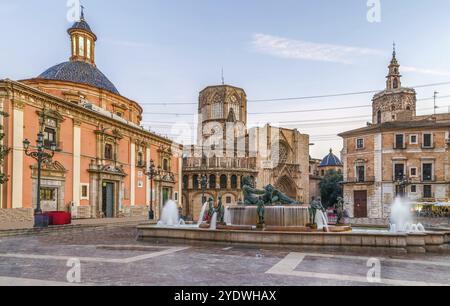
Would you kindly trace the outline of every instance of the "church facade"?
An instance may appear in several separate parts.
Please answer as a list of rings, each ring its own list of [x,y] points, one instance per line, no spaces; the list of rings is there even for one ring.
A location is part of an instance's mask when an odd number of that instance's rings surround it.
[[[375,95],[373,99],[372,123],[365,127],[340,134],[344,142],[342,154],[344,167],[344,194],[346,207],[354,223],[365,224],[386,224],[390,215],[391,206],[397,197],[406,197],[413,203],[424,203],[447,202],[449,198],[450,169],[449,164],[450,114],[436,114],[420,116],[416,116],[416,92],[413,88],[402,87],[400,69],[395,50],[390,64],[385,90]]]
[[[55,155],[51,161],[43,165],[40,195],[43,211],[71,211],[77,218],[95,218],[146,215],[151,205],[158,216],[162,206],[168,199],[176,200],[181,207],[181,154],[181,147],[170,140],[150,132],[140,126],[143,110],[139,103],[122,96],[114,85],[95,65],[96,36],[83,16],[68,30],[72,53],[69,61],[50,68],[37,77],[20,81],[0,80],[0,109],[9,116],[2,116],[1,121],[5,135],[2,144],[11,149],[1,166],[9,180],[0,188],[0,222],[4,217],[11,221],[24,221],[32,218],[37,199],[37,162],[25,154],[23,141],[28,138],[34,150],[38,132],[43,132],[43,142],[46,149],[56,146]],[[150,202],[150,179],[145,175],[152,160],[160,171],[153,183],[153,203]]]
[[[198,220],[203,203],[211,197],[215,202],[221,199],[224,205],[235,205],[243,202],[242,185],[243,179],[246,175],[251,178],[256,188],[261,188],[270,184],[297,201],[307,202],[309,198],[309,136],[293,130],[267,126],[247,129],[247,96],[243,89],[227,85],[209,86],[199,94],[199,109],[198,143],[190,148],[185,148],[185,155],[183,165],[183,214],[189,218]]]

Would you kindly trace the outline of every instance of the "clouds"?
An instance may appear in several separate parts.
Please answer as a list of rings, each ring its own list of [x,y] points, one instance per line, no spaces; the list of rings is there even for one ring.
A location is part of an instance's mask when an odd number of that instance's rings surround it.
[[[416,67],[408,66],[404,66],[400,69],[405,72],[409,72],[427,75],[438,76],[450,76],[450,71],[441,70],[433,69],[425,69]]]
[[[358,58],[372,56],[384,56],[385,54],[381,51],[373,49],[330,44],[324,44],[286,38],[270,35],[258,33],[253,36],[252,42],[252,46],[256,52],[280,58],[288,59],[317,61],[350,64],[354,63]]]

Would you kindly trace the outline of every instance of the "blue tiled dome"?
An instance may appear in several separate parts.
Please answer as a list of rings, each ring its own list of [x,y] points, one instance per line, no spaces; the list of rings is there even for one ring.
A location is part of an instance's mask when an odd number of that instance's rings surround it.
[[[330,150],[330,154],[327,155],[322,161],[320,165],[320,167],[329,167],[338,166],[342,166],[342,163],[338,157],[333,154],[332,150]]]
[[[84,84],[109,91],[115,94],[121,95],[112,82],[97,68],[95,66],[85,62],[79,61],[69,61],[57,65],[50,68],[37,77],[39,78],[51,80],[65,81]]]

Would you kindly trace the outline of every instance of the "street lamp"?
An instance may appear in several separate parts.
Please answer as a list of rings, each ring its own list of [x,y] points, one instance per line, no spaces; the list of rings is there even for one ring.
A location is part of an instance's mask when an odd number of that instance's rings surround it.
[[[150,163],[150,165],[147,173],[145,174],[149,177],[150,181],[150,203],[149,220],[154,220],[155,216],[154,217],[153,202],[153,181],[156,177],[160,175],[161,172],[160,167],[156,168],[156,167],[153,160],[151,160]]]
[[[41,205],[41,182],[42,164],[46,162],[50,162],[55,154],[56,148],[56,144],[52,143],[49,150],[45,147],[44,136],[43,132],[41,131],[37,134],[36,147],[37,150],[33,151],[30,149],[31,142],[27,139],[23,140],[23,145],[25,150],[25,154],[30,157],[36,160],[38,164],[37,167],[38,174],[37,183],[37,204],[36,208],[34,212],[35,217],[34,220],[34,227],[39,228],[45,227],[49,224],[43,220]]]

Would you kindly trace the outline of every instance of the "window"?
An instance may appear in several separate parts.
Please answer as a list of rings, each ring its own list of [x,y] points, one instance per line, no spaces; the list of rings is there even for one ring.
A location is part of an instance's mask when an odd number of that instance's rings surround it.
[[[57,141],[56,134],[56,130],[53,128],[46,127],[44,130],[44,145],[46,148],[50,148],[54,143],[56,146]]]
[[[416,135],[410,135],[410,144],[417,145],[418,143],[418,136]]]
[[[216,189],[217,185],[216,184],[216,176],[214,175],[210,175],[209,181],[210,189]]]
[[[144,165],[144,159],[143,152],[138,152],[137,159],[138,168],[139,167],[143,167]]]
[[[87,43],[86,49],[87,57],[89,60],[91,57],[91,43],[90,39],[87,39],[86,43]]]
[[[432,134],[427,133],[423,135],[423,147],[426,148],[431,148],[433,144],[432,135]]]
[[[226,204],[231,204],[232,202],[232,198],[229,196],[227,196],[226,199]]]
[[[413,177],[417,177],[417,168],[414,167],[410,169],[410,176]]]
[[[169,171],[169,161],[166,159],[164,159],[163,162],[163,170],[165,171]]]
[[[358,165],[356,168],[356,172],[357,182],[364,182],[365,180],[365,166],[363,165]]]
[[[138,188],[143,188],[144,186],[144,182],[141,180],[139,180],[138,183]]]
[[[364,139],[362,138],[358,138],[357,141],[357,149],[362,150],[360,149],[364,149]]]
[[[52,188],[41,188],[40,194],[41,196],[41,200],[44,201],[54,201],[55,199],[56,190]]]
[[[223,189],[227,189],[228,185],[228,179],[226,175],[222,175],[220,178],[220,188]]]
[[[184,177],[183,175],[183,188],[184,190],[188,190],[189,184],[189,178],[186,174]]]
[[[85,50],[84,41],[84,37],[79,37],[79,55],[83,57],[85,56]]]
[[[231,178],[231,188],[233,189],[237,189],[238,184],[237,180],[237,176],[235,175],[234,174]]]
[[[321,176],[325,176],[325,170],[321,170]]]
[[[396,79],[394,79],[393,84],[393,88],[396,89],[399,87],[398,80]]]
[[[394,177],[395,181],[400,181],[404,179],[405,177],[405,173],[404,168],[405,168],[404,164],[395,164],[394,169]]]
[[[377,113],[377,123],[380,124],[382,123],[382,113],[380,109]]]
[[[195,190],[199,190],[199,177],[198,175],[194,175],[193,178],[193,189]]]
[[[74,35],[72,38],[72,53],[75,57],[76,53],[76,38]]]
[[[395,149],[404,149],[405,145],[404,147],[404,135],[402,134],[399,134],[395,135]]]
[[[112,160],[113,158],[113,145],[111,144],[105,144],[104,154],[104,158],[108,160]]]
[[[429,163],[424,163],[423,166],[422,177],[423,181],[433,181],[433,164]]]
[[[411,193],[417,193],[417,186],[416,185],[412,185],[411,188]]]
[[[87,184],[81,184],[81,200],[89,200],[89,185]]]
[[[174,196],[175,201],[178,201],[178,192],[176,192],[175,191]]]
[[[424,189],[423,196],[425,199],[429,199],[433,198],[432,191],[432,186],[430,185],[424,185]]]

